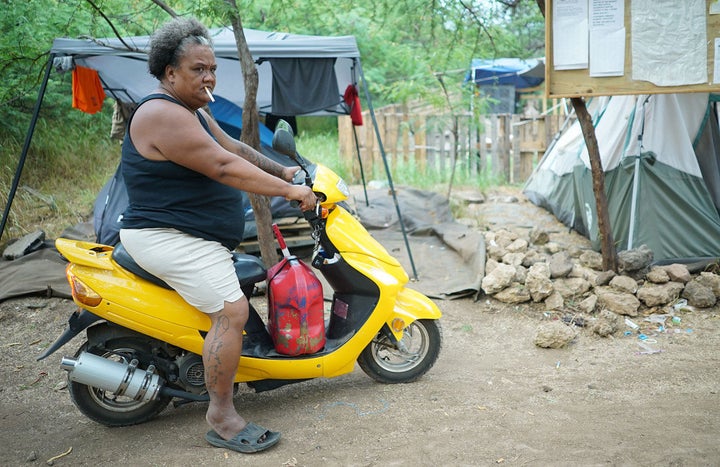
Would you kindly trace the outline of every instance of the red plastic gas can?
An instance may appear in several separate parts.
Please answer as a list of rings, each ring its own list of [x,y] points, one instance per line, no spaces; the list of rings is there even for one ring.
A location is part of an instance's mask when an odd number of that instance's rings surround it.
[[[326,342],[325,331],[323,293],[321,283],[310,267],[293,256],[284,258],[268,270],[268,327],[277,352],[291,356],[314,353],[322,349]]]

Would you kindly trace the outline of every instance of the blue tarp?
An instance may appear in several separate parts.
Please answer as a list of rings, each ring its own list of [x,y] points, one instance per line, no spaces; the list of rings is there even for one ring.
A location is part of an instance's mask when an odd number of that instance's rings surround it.
[[[215,94],[215,101],[208,104],[213,115],[225,132],[235,138],[239,139],[240,133],[242,126],[242,108],[229,100]],[[259,134],[261,145],[270,148],[272,145],[273,132],[261,122],[259,124]]]
[[[544,60],[538,59],[499,58],[497,59],[472,59],[469,72],[466,75],[465,82],[473,82],[478,86],[509,85],[513,86],[517,89],[522,89],[531,88],[540,85],[544,80]]]

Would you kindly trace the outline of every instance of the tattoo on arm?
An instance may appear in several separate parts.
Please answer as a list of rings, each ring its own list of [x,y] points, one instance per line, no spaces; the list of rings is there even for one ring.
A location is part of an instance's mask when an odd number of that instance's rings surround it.
[[[241,142],[238,146],[237,154],[264,171],[277,177],[282,178],[284,167],[280,164],[254,150],[249,146]]]

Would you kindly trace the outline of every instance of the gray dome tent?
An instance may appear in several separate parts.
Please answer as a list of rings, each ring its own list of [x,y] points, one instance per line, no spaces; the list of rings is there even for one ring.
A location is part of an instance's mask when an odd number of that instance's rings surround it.
[[[612,232],[618,251],[636,248],[644,244],[653,251],[655,260],[660,263],[675,262],[691,263],[720,257],[720,131],[718,124],[717,95],[705,93],[684,93],[592,98],[588,108],[593,118],[605,179],[605,186]],[[587,237],[599,248],[596,206],[587,149],[577,120],[559,134],[554,144],[548,149],[524,187],[524,193],[532,202],[549,210],[562,222]]]

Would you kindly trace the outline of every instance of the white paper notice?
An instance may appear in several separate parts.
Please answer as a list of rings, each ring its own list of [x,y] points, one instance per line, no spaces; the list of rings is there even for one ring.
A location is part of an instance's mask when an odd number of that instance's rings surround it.
[[[590,0],[590,25],[591,29],[612,29],[616,30],[624,27],[624,4],[623,0]]]
[[[589,75],[593,77],[620,76],[624,75],[625,49],[624,0],[590,0],[590,8],[589,21],[590,25],[589,56],[590,66]]]
[[[631,0],[631,21],[632,79],[647,81],[659,86],[674,86],[708,83],[707,56],[707,39],[706,0],[684,0],[679,2],[670,0]]]
[[[589,39],[588,16],[588,0],[554,0],[553,5],[553,62],[555,70],[583,69],[588,67],[588,43]]]

